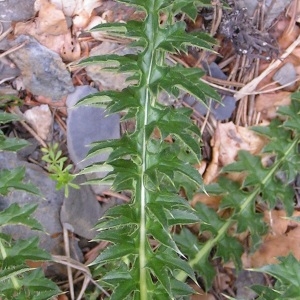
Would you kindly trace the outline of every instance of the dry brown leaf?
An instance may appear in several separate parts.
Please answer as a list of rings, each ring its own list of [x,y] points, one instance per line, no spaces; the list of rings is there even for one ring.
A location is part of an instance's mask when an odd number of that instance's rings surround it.
[[[220,144],[219,153],[219,165],[222,167],[234,162],[236,160],[239,150],[244,150],[248,151],[252,154],[258,154],[262,149],[265,145],[267,141],[264,137],[258,135],[253,131],[244,127],[236,126],[233,122],[218,124],[219,129],[219,133],[218,135],[220,139],[219,146]]]
[[[81,30],[87,26],[87,25],[90,21],[94,8],[101,6],[102,0],[84,0],[86,1],[78,0],[50,0],[51,3],[55,5],[58,9],[62,10],[65,15],[65,16],[73,18],[73,32],[75,35],[76,31]]]
[[[283,210],[274,210],[270,211],[265,211],[264,214],[264,221],[270,226],[273,235],[282,235],[286,233],[289,226],[290,227],[296,227],[300,224],[299,223],[286,218],[287,216],[285,211]],[[300,212],[296,211],[293,213],[293,217],[300,216]]]
[[[274,93],[260,94],[256,99],[256,111],[260,112],[262,116],[262,119],[267,120],[273,119],[277,116],[276,112],[279,106],[285,106],[290,104],[291,100],[291,92],[280,91],[276,93]]]
[[[57,8],[61,9],[66,16],[72,17],[76,15],[80,15],[84,11],[90,16],[94,8],[101,6],[102,0],[83,0],[85,1],[79,0],[51,0],[50,2],[56,6]]]
[[[204,204],[211,208],[215,209],[216,211],[219,207],[219,205],[222,198],[221,196],[217,196],[204,194],[198,193],[200,194],[195,194],[192,200],[191,205],[194,207],[199,202]]]
[[[299,226],[294,229],[290,231],[287,235],[273,236],[269,235],[257,251],[250,257],[251,261],[251,266],[257,268],[265,265],[270,264],[278,263],[277,257],[286,256],[291,253],[296,257],[296,259],[300,260],[300,243],[296,243],[295,241],[300,239],[300,228]]]
[[[65,34],[69,31],[64,13],[46,0],[37,0],[35,4],[39,12],[38,16],[35,21],[36,23],[36,33],[41,34],[60,35]]]
[[[295,22],[291,28],[289,26],[289,20],[288,20],[284,31],[280,36],[277,41],[279,46],[279,48],[284,50],[287,48],[296,40],[300,33],[300,29]]]
[[[276,258],[280,256],[286,256],[291,252],[299,261],[300,257],[300,243],[296,243],[300,238],[300,223],[286,218],[286,214],[282,209],[277,211],[273,210],[264,213],[264,219],[266,223],[268,223],[271,229],[271,233],[265,236],[262,244],[258,250],[252,255],[247,258],[251,260],[250,267],[260,267],[267,264],[272,264],[278,262]],[[293,216],[299,216],[300,212],[295,211]],[[243,262],[247,261],[244,256]]]
[[[32,108],[25,111],[24,116],[26,120],[33,128],[41,139],[46,140],[50,132],[51,127],[52,123],[52,117],[51,112],[48,105],[41,105]]]
[[[88,25],[86,26],[85,30],[89,30],[99,24],[106,23],[107,23],[102,17],[98,16],[93,16],[90,21]],[[99,32],[91,32],[91,35],[94,39],[98,40],[102,40],[108,35],[104,32],[101,32],[101,31]]]
[[[199,294],[196,294],[192,295],[190,299],[193,300],[213,300],[217,299],[211,294],[207,293],[205,293],[198,285],[194,284],[189,285]]]
[[[81,48],[79,43],[77,39],[73,38],[70,33],[63,36],[64,38],[64,42],[61,49],[60,50],[60,55],[64,61],[70,62],[78,60],[81,56]]]
[[[42,34],[38,34],[39,30],[37,26],[39,23],[36,24],[34,21],[24,23],[22,22],[18,22],[15,27],[14,34],[17,36],[23,34],[31,35],[33,37],[41,44],[51,50],[59,54],[64,60],[69,61],[73,61],[79,59],[81,56],[81,50],[80,45],[77,39],[73,38],[70,31],[63,35],[51,35],[46,33]]]
[[[220,142],[221,142],[219,126],[217,126],[214,135],[211,140],[212,152],[212,160],[209,165],[205,173],[204,172],[203,181],[205,185],[209,184],[214,181],[218,174],[220,169],[219,164],[219,158]]]

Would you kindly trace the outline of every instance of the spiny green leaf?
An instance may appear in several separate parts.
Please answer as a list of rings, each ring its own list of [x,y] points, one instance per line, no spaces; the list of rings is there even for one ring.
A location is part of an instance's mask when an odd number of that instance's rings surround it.
[[[200,250],[201,247],[197,237],[193,234],[187,228],[183,227],[180,233],[174,235],[174,239],[177,244],[184,254],[191,258],[195,256]]]
[[[264,266],[256,270],[257,271],[267,273],[273,276],[277,279],[274,288],[264,288],[263,292],[265,297],[260,299],[269,299],[270,295],[274,295],[276,297],[273,299],[298,299],[300,294],[299,291],[300,277],[299,273],[300,267],[300,263],[295,258],[295,257],[290,254],[286,257],[279,258],[280,263],[276,265],[270,265]],[[258,287],[254,287],[254,290],[260,289]]]
[[[167,208],[184,207],[185,209],[189,209],[191,208],[189,203],[183,198],[178,195],[164,192],[159,192],[161,193],[155,194],[153,196],[155,200],[152,201],[159,202],[161,202],[161,204],[166,205]]]
[[[13,121],[18,121],[22,119],[18,116],[14,114],[4,112],[0,112],[0,122],[1,124],[5,124]]]
[[[116,283],[114,282],[120,282],[132,280],[132,277],[129,272],[122,272],[119,270],[113,270],[109,272],[106,275],[101,278],[101,281]]]
[[[203,232],[204,231],[209,231],[215,235],[218,231],[224,224],[225,221],[221,220],[217,214],[214,210],[199,202],[198,202],[195,207],[195,208],[197,215],[200,220],[201,228],[199,229]]]
[[[198,14],[198,8],[199,6],[204,7],[202,6],[210,7],[211,5],[211,1],[209,0],[200,1],[194,0],[174,0],[172,4],[172,9],[175,15],[176,14],[181,11],[189,16],[194,22]]]
[[[164,253],[160,251],[153,259],[159,263],[164,265],[172,271],[177,270],[182,270],[195,282],[197,282],[195,276],[194,271],[189,265],[187,262],[181,259],[173,254],[169,251],[168,250]]]
[[[109,241],[113,243],[124,242],[125,240],[126,242],[129,237],[133,239],[135,237],[137,230],[137,226],[134,226],[131,224],[126,225],[122,224],[122,227],[117,227],[113,229],[115,230],[103,230],[97,233],[95,240],[99,241],[100,240],[104,240]]]
[[[166,214],[163,208],[163,205],[159,203],[148,203],[146,207],[147,209],[148,215],[152,220],[153,216],[154,216],[161,225],[165,228],[168,226],[168,222]]]
[[[171,277],[170,283],[171,281],[171,290],[173,294],[173,295],[180,296],[185,296],[190,295],[195,293],[195,291],[189,285],[185,283],[172,278]]]
[[[78,65],[80,66],[85,66],[98,64],[106,69],[107,68],[117,68],[121,66],[128,65],[132,66],[134,69],[131,71],[138,71],[137,65],[132,63],[136,61],[136,56],[132,54],[127,54],[123,56],[121,56],[114,54],[106,54],[108,55],[94,56],[81,60]]]
[[[160,35],[162,40],[157,47],[169,52],[174,53],[182,51],[183,52],[187,52],[187,45],[196,47],[202,49],[212,51],[212,45],[216,41],[210,37],[206,34],[203,33],[199,35],[199,33],[195,34],[190,34],[185,31],[186,27],[185,22],[177,22],[162,29],[161,30]]]
[[[97,264],[105,262],[122,258],[128,255],[138,254],[135,252],[137,252],[136,248],[134,244],[128,241],[127,243],[122,243],[122,245],[117,244],[115,245],[110,246],[103,251],[90,265],[90,266],[97,265]]]
[[[10,151],[15,152],[29,145],[30,144],[26,141],[21,139],[15,138],[5,138],[0,136],[0,149],[3,151]]]
[[[152,260],[151,258],[147,266],[147,267],[151,269],[153,273],[162,285],[165,290],[168,294],[170,298],[172,297],[170,281],[170,276],[167,271],[165,265],[158,260],[154,257]]]
[[[91,165],[86,167],[78,173],[78,175],[91,174],[99,172],[108,172],[113,170],[113,169],[110,165],[100,162],[102,163],[95,163]]]
[[[62,293],[61,292],[54,282],[44,277],[43,271],[41,269],[37,269],[31,272],[27,272],[26,275],[21,278],[19,277],[16,279],[21,288],[17,291],[10,280],[5,282],[5,283],[0,289],[4,295],[14,295],[14,299],[20,299],[20,300],[24,299],[41,300],[50,299],[55,296]]]
[[[200,69],[186,69],[182,67],[178,66],[170,67],[166,70],[164,78],[159,80],[156,84],[152,84],[154,89],[161,88],[169,93],[173,94],[173,90],[171,87],[175,86],[183,91],[188,93],[193,96],[206,106],[207,106],[206,102],[210,97],[218,100],[219,96],[212,88],[205,84],[200,81],[200,77],[204,74]]]
[[[6,248],[5,251],[7,256],[3,261],[3,265],[7,267],[9,266],[22,264],[22,263],[27,260],[38,261],[45,260],[49,260],[52,258],[51,257],[47,252],[43,250],[38,247],[38,237],[34,237],[26,240],[19,240],[10,247]]]
[[[171,235],[168,231],[167,229],[166,229],[157,222],[156,223],[152,222],[154,223],[149,224],[148,233],[153,236],[154,240],[155,239],[163,245],[173,250],[179,254],[179,255],[183,255],[179,249],[178,248]]]
[[[37,205],[35,204],[27,204],[21,207],[17,204],[15,203],[11,205],[6,209],[0,212],[0,226],[2,226],[12,224],[21,224],[29,227],[29,228],[42,231],[43,229],[40,223],[38,223],[34,218],[30,217],[37,207]]]
[[[134,281],[135,280],[126,280],[119,282],[119,283],[114,290],[110,298],[112,300],[127,299],[127,295],[128,297],[135,289],[136,291],[136,285]]]
[[[225,235],[219,242],[217,246],[217,251],[215,256],[217,257],[221,257],[224,261],[224,262],[233,261],[237,270],[241,270],[242,266],[241,259],[242,253],[243,255],[244,250],[242,246],[237,240],[237,239],[232,237],[228,235]]]
[[[103,231],[104,230],[118,228],[126,225],[123,224],[130,225],[135,225],[135,221],[134,223],[131,218],[129,218],[126,216],[120,216],[117,218],[110,219],[102,221],[101,221],[96,225],[96,229],[99,231]]]
[[[195,213],[196,212],[194,212],[190,210],[176,209],[171,209],[173,210],[168,210],[168,222],[169,226],[172,225],[177,225],[179,224],[184,225],[191,224],[195,223],[199,221],[199,219]]]
[[[282,297],[282,293],[271,288],[267,286],[266,286],[255,285],[251,286],[251,289],[256,292],[259,297],[255,299],[260,300],[279,300],[283,299]]]
[[[28,192],[37,195],[41,196],[40,192],[39,191],[36,186],[30,183],[23,183],[23,180],[25,176],[25,168],[21,167],[19,167],[11,170],[3,169],[5,170],[0,170],[0,194],[5,195],[12,189],[20,190]]]
[[[29,271],[35,270],[32,268],[30,268],[26,266],[22,265],[18,265],[9,268],[5,268],[0,270],[0,282],[4,282],[3,281],[10,279],[13,275],[14,276],[20,275]],[[2,287],[3,287],[3,283],[2,283]],[[1,287],[0,290],[1,292]]]

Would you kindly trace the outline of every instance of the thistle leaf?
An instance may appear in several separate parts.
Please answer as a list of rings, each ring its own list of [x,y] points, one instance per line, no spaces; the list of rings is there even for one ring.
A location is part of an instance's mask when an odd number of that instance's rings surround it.
[[[34,204],[27,204],[22,207],[21,207],[17,204],[15,203],[11,205],[6,209],[0,212],[0,226],[3,226],[11,224],[21,224],[27,226],[31,229],[40,230],[42,231],[43,229],[40,223],[35,220],[35,219],[31,217],[31,215],[35,210],[38,206]]]

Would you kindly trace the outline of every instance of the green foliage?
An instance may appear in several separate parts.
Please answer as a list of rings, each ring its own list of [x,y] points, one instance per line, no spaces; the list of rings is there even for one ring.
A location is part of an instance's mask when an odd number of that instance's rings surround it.
[[[279,258],[279,265],[268,265],[255,270],[261,272],[266,273],[276,278],[276,283],[275,281],[274,287],[260,286],[252,286],[251,288],[261,296],[257,299],[264,300],[273,300],[286,299],[295,300],[299,299],[300,294],[299,290],[300,280],[300,262],[291,255]]]
[[[205,72],[195,68],[186,69],[178,65],[169,66],[165,60],[168,53],[186,52],[188,46],[212,51],[213,40],[204,33],[188,33],[184,22],[176,20],[175,15],[184,14],[195,20],[200,1],[187,0],[121,0],[124,4],[132,5],[145,12],[144,22],[132,21],[125,23],[101,24],[90,30],[126,37],[131,41],[130,47],[136,47],[136,54],[120,56],[110,55],[91,57],[81,61],[80,65],[98,64],[106,70],[130,73],[129,86],[121,91],[100,92],[82,99],[77,105],[91,105],[105,107],[108,114],[119,113],[124,115],[123,120],[135,120],[135,130],[124,134],[121,139],[95,142],[86,157],[91,158],[103,151],[110,151],[108,159],[88,167],[80,173],[86,174],[108,169],[108,175],[97,183],[111,182],[114,191],[131,191],[132,198],[130,203],[111,208],[96,226],[98,233],[96,240],[105,240],[111,243],[96,259],[92,264],[101,284],[110,290],[112,299],[179,299],[194,292],[186,282],[187,277],[196,282],[196,275],[203,278],[207,289],[211,287],[215,272],[211,262],[217,258],[224,262],[233,261],[237,269],[241,268],[241,255],[243,250],[235,235],[245,231],[249,232],[252,251],[259,246],[261,237],[267,230],[260,213],[256,210],[256,203],[263,203],[269,210],[282,203],[290,215],[293,210],[293,191],[290,185],[299,170],[300,113],[299,94],[294,96],[291,107],[278,110],[285,121],[275,120],[268,126],[253,129],[271,140],[262,152],[272,155],[272,162],[266,166],[262,164],[261,157],[252,155],[245,151],[240,152],[237,162],[225,167],[222,173],[245,172],[245,178],[242,183],[234,182],[222,175],[217,183],[204,187],[199,174],[192,166],[201,160],[199,144],[200,134],[198,127],[190,120],[191,110],[184,108],[173,109],[159,103],[159,93],[166,92],[171,96],[177,97],[180,90],[192,95],[205,105],[208,98],[218,99],[218,93],[199,80]],[[200,203],[193,210],[188,203],[194,192],[199,189],[208,193],[222,196],[220,211],[227,211],[227,218],[222,218],[219,213]],[[200,237],[195,236],[181,225],[200,222]],[[278,290],[272,291],[275,296],[280,293],[289,285],[280,278],[283,285],[278,284]],[[270,267],[266,272],[278,277],[279,270]],[[179,234],[173,234],[173,227],[182,228]],[[105,267],[114,264],[114,269]],[[159,19],[164,14],[164,20]]]
[[[201,244],[194,239],[194,247],[184,247],[184,252],[189,258],[189,263],[203,278],[209,288],[212,283],[214,272],[213,268],[209,265],[209,261],[216,257],[221,257],[224,261],[233,260],[239,269],[240,265],[241,247],[233,237],[232,229],[236,228],[236,233],[248,231],[250,234],[252,251],[260,245],[261,237],[267,229],[260,213],[256,211],[256,203],[263,203],[270,210],[281,202],[290,216],[294,209],[294,193],[291,184],[300,169],[300,158],[299,153],[300,131],[299,121],[300,107],[300,93],[295,93],[292,98],[291,106],[279,108],[278,112],[284,120],[275,119],[266,127],[259,126],[252,129],[268,138],[269,142],[262,151],[270,155],[272,159],[270,165],[263,165],[260,156],[255,156],[246,151],[240,151],[237,162],[223,168],[224,174],[231,172],[245,172],[245,178],[241,184],[221,176],[217,182],[204,187],[208,194],[222,195],[220,209],[230,209],[231,213],[230,217],[226,219],[220,219],[218,213],[202,204],[197,204],[197,210],[201,226],[201,232],[210,232],[212,238]],[[260,291],[261,299],[277,299],[276,292],[270,289],[261,287],[255,287],[256,291]],[[299,290],[295,290],[292,276],[286,273],[286,285],[290,284],[294,292],[299,296]],[[278,274],[274,275],[270,270],[278,269],[274,266],[260,269],[278,278]],[[282,261],[281,269],[287,265],[291,266],[292,257]],[[278,299],[291,299],[282,297],[284,288],[281,284]],[[177,275],[177,279],[184,280],[187,276],[182,272]],[[267,290],[271,297],[263,298]],[[183,231],[176,239],[182,240]],[[231,227],[231,236],[228,236],[228,231]],[[212,257],[212,249],[214,249],[214,254]]]
[[[74,165],[70,164],[69,163],[66,167],[65,164],[67,157],[62,156],[62,151],[58,149],[59,145],[56,143],[46,148],[41,149],[44,154],[42,160],[48,163],[48,171],[51,173],[50,176],[56,183],[56,189],[58,190],[64,188],[65,193],[65,197],[68,197],[69,193],[69,186],[76,189],[80,189],[78,185],[72,182],[76,176],[70,173],[70,172]]]
[[[187,52],[187,45],[211,51],[214,40],[204,33],[187,33],[185,22],[175,21],[175,14],[185,13],[193,19],[196,17],[196,6],[200,1],[127,0],[122,2],[135,6],[145,11],[146,15],[144,22],[130,21],[126,23],[100,24],[91,31],[103,31],[113,34],[123,35],[133,41],[131,46],[139,47],[137,53],[123,56],[111,55],[92,57],[81,61],[80,65],[99,64],[107,70],[130,73],[134,84],[121,91],[101,92],[83,99],[78,105],[88,105],[105,106],[108,113],[125,113],[123,120],[135,119],[135,130],[131,133],[127,132],[120,140],[103,141],[93,144],[87,156],[92,157],[107,149],[111,151],[108,159],[104,162],[92,165],[81,172],[85,174],[110,167],[110,172],[102,181],[113,181],[112,188],[116,191],[130,191],[132,195],[132,203],[111,208],[97,226],[98,231],[97,240],[106,240],[112,243],[93,263],[96,268],[112,261],[124,261],[121,272],[105,274],[100,279],[101,283],[109,282],[112,292],[111,299],[169,299],[191,294],[192,290],[188,285],[176,279],[176,275],[180,270],[196,282],[194,271],[185,260],[181,260],[182,253],[176,244],[170,231],[173,226],[198,222],[197,212],[190,207],[184,197],[179,196],[179,191],[185,191],[188,199],[202,184],[200,175],[192,166],[201,160],[199,143],[200,132],[197,126],[193,124],[190,118],[191,110],[185,108],[175,109],[160,104],[158,100],[160,92],[164,91],[177,98],[180,90],[190,93],[205,105],[209,97],[218,98],[218,94],[207,85],[200,81],[203,71],[199,69],[186,69],[178,65],[171,66],[165,63],[166,53]],[[168,19],[161,24],[160,16],[163,12]],[[158,243],[154,249],[151,242]]]
[[[38,238],[32,238],[25,240],[13,241],[10,236],[2,233],[2,228],[7,225],[23,225],[36,230],[42,230],[42,226],[31,216],[37,206],[29,204],[21,207],[17,204],[13,204],[6,209],[0,212],[0,298],[4,300],[17,299],[22,300],[27,299],[44,300],[49,299],[60,293],[58,288],[51,280],[46,279],[41,269],[31,268],[27,265],[27,261],[43,261],[52,259],[50,255],[38,247]],[[0,194],[3,196],[7,195],[11,190],[20,190],[41,196],[38,189],[32,183],[24,183],[25,172],[25,168],[17,168],[10,170],[0,170]],[[0,134],[0,151],[7,150],[16,151],[28,144],[24,141],[15,139],[7,139],[1,131]],[[18,120],[18,117],[4,113],[0,113],[0,122],[5,123]]]
[[[13,138],[7,139],[1,129],[0,131],[0,149],[3,151],[17,151],[27,145],[29,144],[24,140]],[[0,112],[0,124],[5,124],[10,122],[19,120],[19,117],[8,113],[2,112]],[[0,99],[1,101],[1,96]]]

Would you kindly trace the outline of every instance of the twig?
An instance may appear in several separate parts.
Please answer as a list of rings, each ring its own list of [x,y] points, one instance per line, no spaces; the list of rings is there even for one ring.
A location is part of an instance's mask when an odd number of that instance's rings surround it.
[[[2,58],[7,55],[21,48],[26,45],[28,41],[26,41],[22,43],[21,44],[14,47],[8,50],[1,54],[0,53],[0,58]]]
[[[300,43],[300,36],[298,36],[298,37],[286,50],[280,58],[271,63],[267,69],[262,72],[259,76],[255,78],[247,84],[239,91],[234,95],[234,96],[237,101],[244,97],[244,95],[247,95],[255,90],[257,86],[260,82],[263,79],[271,72],[277,68],[280,64],[282,64],[283,60],[290,55],[293,51]]]
[[[103,192],[104,195],[111,196],[122,200],[126,202],[129,202],[130,200],[130,198],[124,195],[117,193],[107,190],[108,191]]]
[[[21,120],[19,122],[40,144],[41,145],[45,148],[47,148],[47,145],[38,135],[25,121]],[[13,109],[9,109],[10,112],[23,118],[24,118],[23,114],[18,107],[14,107]]]
[[[0,37],[0,41],[4,39],[13,29],[11,25],[5,32],[1,33]]]
[[[87,266],[71,258],[64,256],[56,255],[52,255],[52,259],[54,262],[59,263],[63,265],[69,266],[82,272],[84,275],[86,277],[107,296],[110,297],[110,295],[93,279],[89,269]]]
[[[72,229],[73,229],[71,225],[67,223],[63,223],[63,230],[64,246],[66,255],[69,259],[71,257],[70,254],[70,248],[69,241],[68,230],[73,231]],[[68,277],[69,285],[71,300],[75,300],[74,286],[72,272],[70,265],[67,265],[67,273]]]

